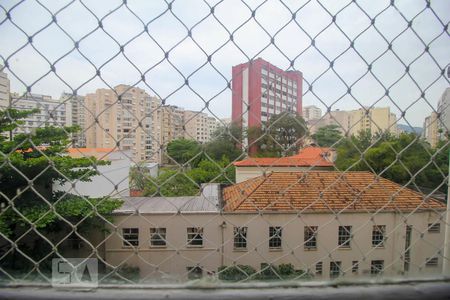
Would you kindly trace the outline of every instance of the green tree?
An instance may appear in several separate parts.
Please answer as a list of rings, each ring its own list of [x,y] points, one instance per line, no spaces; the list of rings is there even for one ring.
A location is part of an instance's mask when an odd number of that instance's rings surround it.
[[[147,184],[144,190],[144,196],[162,196],[166,197],[187,196],[192,196],[198,194],[199,186],[189,177],[182,171],[178,172],[175,170],[168,170],[163,173],[157,177],[155,181],[151,180],[147,181]]]
[[[314,139],[318,146],[324,147],[328,147],[332,146],[337,147],[339,141],[341,141],[343,137],[339,129],[340,127],[337,125],[331,124],[333,125],[329,125],[319,128],[316,133],[312,135],[313,140]]]
[[[228,159],[224,157],[219,161],[213,161],[205,159],[200,162],[197,167],[187,171],[181,170],[166,170],[155,179],[148,178],[141,174],[142,179],[145,183],[144,192],[144,196],[164,196],[168,197],[183,196],[191,196],[199,194],[199,189],[202,183],[221,183],[230,184],[235,182],[235,169],[233,165],[231,165]]]
[[[368,133],[363,133],[357,137],[352,137],[343,141],[337,149],[337,156],[336,167],[341,170],[363,170],[372,171],[400,184],[408,184],[412,179],[417,186],[432,190],[438,188],[445,193],[446,189],[446,182],[445,177],[448,172],[448,145],[444,143],[440,144],[440,147],[433,149],[424,141],[414,134],[410,134],[404,133],[397,137],[390,135],[377,136],[381,139],[375,138],[369,140]]]
[[[249,144],[257,146],[256,155],[259,156],[269,156],[276,157],[292,155],[296,154],[303,144],[303,137],[305,137],[307,133],[307,127],[306,123],[302,117],[288,112],[283,112],[283,113],[272,116],[267,123],[260,128],[251,128],[249,131]]]
[[[206,154],[212,159],[216,161],[220,161],[224,157],[230,161],[233,161],[241,157],[245,154],[242,152],[241,147],[243,137],[242,128],[236,124],[233,123],[228,126],[221,126],[214,132],[212,140],[206,144],[205,149]]]
[[[79,129],[74,127],[66,127],[62,128],[50,127],[39,128],[32,134],[16,134],[12,139],[2,134],[11,132],[23,123],[20,119],[36,112],[36,110],[28,111],[20,111],[13,109],[7,109],[0,112],[0,178],[0,202],[3,207],[0,216],[0,232],[11,240],[15,240],[30,228],[35,228],[27,234],[35,234],[33,247],[19,243],[19,249],[30,249],[26,254],[33,258],[40,259],[36,256],[40,249],[50,246],[43,236],[50,240],[54,237],[56,233],[64,231],[69,232],[73,230],[71,224],[76,224],[82,220],[82,225],[76,227],[78,233],[87,228],[91,230],[93,225],[102,227],[103,219],[109,217],[110,213],[121,205],[122,201],[108,198],[94,198],[84,197],[68,193],[53,191],[52,186],[56,183],[62,184],[71,180],[90,181],[91,177],[98,174],[94,167],[109,163],[97,160],[93,157],[73,158],[64,154],[70,142],[69,135]],[[16,261],[24,260],[23,256],[16,254],[19,252],[12,251],[14,257],[3,260],[13,264],[9,266],[1,265],[6,268],[17,268]]]
[[[169,157],[169,162],[171,159],[180,164],[184,164],[189,161],[191,165],[196,165],[200,159],[202,150],[200,145],[197,141],[181,138],[180,139],[176,139],[170,142],[167,146],[167,154]]]

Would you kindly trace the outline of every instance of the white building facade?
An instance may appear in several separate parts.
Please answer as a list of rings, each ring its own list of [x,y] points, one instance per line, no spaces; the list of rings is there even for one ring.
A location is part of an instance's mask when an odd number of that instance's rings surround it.
[[[332,186],[331,182],[339,177],[341,173],[322,171],[277,173],[252,179],[226,188],[215,197],[208,195],[168,198],[127,198],[122,208],[115,211],[114,218],[115,225],[105,237],[105,260],[113,266],[120,266],[125,260],[127,265],[139,268],[140,278],[151,280],[183,280],[220,273],[220,268],[246,264],[259,272],[268,265],[290,264],[308,279],[312,277],[322,280],[338,277],[355,278],[374,276],[433,275],[442,271],[445,223],[441,220],[445,212],[445,204],[433,199],[423,200],[424,196],[383,179],[374,183],[374,176],[367,172],[347,172],[344,177],[350,180]],[[348,194],[370,185],[368,192],[360,194],[358,203]],[[325,184],[330,186],[321,200],[313,201],[323,192],[315,186]],[[291,193],[285,187],[290,185],[294,186]],[[372,195],[378,195],[377,202],[372,201]],[[305,180],[298,179],[308,173]],[[394,200],[389,196],[396,194]]]
[[[62,127],[66,125],[66,112],[65,103],[59,101],[54,99],[50,96],[44,95],[27,93],[23,95],[20,95],[16,93],[11,93],[11,107],[20,110],[27,110],[38,109],[39,111],[23,119],[24,123],[16,128],[13,133],[29,133],[38,128],[48,126]]]

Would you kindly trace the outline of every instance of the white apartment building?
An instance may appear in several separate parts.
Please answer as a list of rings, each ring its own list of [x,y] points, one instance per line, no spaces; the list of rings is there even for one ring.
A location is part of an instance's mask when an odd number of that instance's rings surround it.
[[[22,95],[15,93],[11,93],[11,107],[20,110],[24,110],[39,109],[39,112],[31,115],[23,119],[24,123],[14,130],[14,133],[28,133],[37,128],[48,126],[62,127],[66,125],[66,114],[65,103],[63,103],[58,100],[52,99],[51,96],[27,93]]]
[[[113,148],[117,147],[121,150],[127,151],[131,151],[134,162],[149,160],[153,157],[151,132],[152,116],[150,96],[142,89],[126,85],[117,85],[114,90],[106,89],[97,89],[95,93],[85,95],[85,125],[86,147],[91,148]]]
[[[86,146],[85,127],[85,117],[84,96],[75,95],[68,93],[63,93],[60,100],[65,103],[66,113],[66,125],[69,126],[75,126],[75,125],[80,127],[80,131],[73,134],[72,139],[74,146],[82,148]]]
[[[303,109],[303,117],[305,121],[320,119],[322,115],[322,112],[320,108],[316,106],[312,105],[308,106],[304,106]]]
[[[7,75],[4,71],[3,69],[4,69],[2,65],[0,65],[0,109],[7,107],[8,107],[9,102],[10,90],[10,82]]]
[[[422,135],[425,139],[433,148],[436,147],[440,139],[440,130],[441,132],[440,125],[440,121],[436,112],[432,112],[429,116],[425,118],[423,127],[423,131]]]
[[[336,110],[335,111],[327,112],[322,118],[318,119],[311,119],[307,121],[311,135],[312,134],[316,133],[319,128],[330,125],[336,125],[344,136],[349,130],[350,126],[350,112],[346,111]]]
[[[318,279],[327,279],[336,277],[355,278],[384,275],[389,276],[439,274],[442,268],[445,224],[442,220],[446,207],[444,203],[430,198],[368,172],[352,172],[311,171],[274,173],[250,179],[226,188],[221,193],[217,185],[204,186],[202,195],[190,197],[125,198],[124,206],[114,212],[114,224],[105,238],[105,259],[108,264],[119,267],[125,260],[127,266],[139,267],[140,277],[152,281],[159,280],[174,281],[216,274],[220,266],[249,265],[259,272],[265,263],[276,265],[288,263]]]
[[[185,130],[184,137],[187,139],[193,139],[201,143],[205,143],[211,140],[213,134],[216,130],[218,128],[219,124],[214,117],[210,117],[205,113],[186,110],[184,113],[184,126]]]
[[[443,140],[448,138],[450,129],[450,88],[447,88],[442,95],[439,101],[437,106],[437,110],[432,112],[430,115],[425,118],[424,122],[422,135],[426,140],[432,147],[436,147],[439,141]]]
[[[361,108],[356,110],[347,111],[335,110],[324,115],[324,117],[319,120],[313,119],[308,122],[310,129],[310,133],[315,133],[320,128],[329,125],[337,125],[342,134],[357,135],[362,131],[370,131],[374,135],[381,132],[389,132],[394,135],[398,134],[397,126],[396,124],[397,120],[396,115],[391,112],[389,107],[374,107],[366,109]]]
[[[447,134],[450,130],[450,88],[447,88],[442,95],[438,103],[437,110],[439,114],[439,127],[441,130],[439,139],[443,139],[449,135]]]
[[[397,135],[397,124],[396,126],[397,119],[395,114],[391,113],[389,107],[375,107],[373,108],[365,109],[361,108],[357,110],[353,110],[349,112],[350,124],[350,129],[349,127],[350,134],[356,135],[362,131],[370,131],[374,135],[378,133],[385,132],[389,132],[394,135]]]

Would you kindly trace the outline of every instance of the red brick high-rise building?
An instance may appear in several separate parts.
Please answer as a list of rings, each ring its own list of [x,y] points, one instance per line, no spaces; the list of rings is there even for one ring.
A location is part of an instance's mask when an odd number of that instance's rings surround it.
[[[249,63],[243,63],[232,68],[232,121],[244,128],[253,127],[259,127],[261,123],[269,120],[272,115],[288,111],[302,115],[302,84],[303,76],[301,72],[297,71],[284,71],[266,61],[261,58],[259,58]]]

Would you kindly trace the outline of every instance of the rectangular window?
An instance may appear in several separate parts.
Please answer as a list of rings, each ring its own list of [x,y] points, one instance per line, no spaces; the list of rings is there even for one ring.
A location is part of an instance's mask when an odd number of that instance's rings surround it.
[[[247,227],[234,227],[234,248],[237,249],[246,249],[247,247]]]
[[[406,227],[405,242],[404,262],[404,272],[408,272],[409,271],[410,263],[410,251],[411,251],[410,247],[411,243],[412,227],[411,225],[407,225]]]
[[[275,226],[277,227],[269,227],[269,249],[280,249],[282,246],[282,228],[279,226]]]
[[[428,232],[431,233],[440,233],[440,223],[433,223],[435,224],[430,223],[429,225],[428,223]]]
[[[350,248],[351,234],[351,232],[352,226],[339,226],[338,231],[338,246],[342,248]]]
[[[316,269],[315,274],[318,275],[322,275],[323,271],[323,263],[321,262],[317,262],[315,268]]]
[[[150,242],[151,246],[166,246],[166,228],[150,228]]]
[[[378,274],[382,274],[384,266],[384,260],[375,260],[371,261],[371,274],[375,275]]]
[[[434,257],[430,258],[427,258],[426,261],[425,266],[428,267],[437,267],[438,265],[438,257]]]
[[[357,261],[352,261],[352,273],[358,273],[359,267],[359,262]]]
[[[198,267],[187,267],[188,277],[188,279],[192,280],[196,279],[200,279],[203,275],[203,271],[202,268]]]
[[[133,246],[138,246],[139,244],[139,229],[137,228],[124,228],[122,229],[123,241],[123,246],[128,246],[126,247]]]
[[[334,261],[330,262],[330,278],[335,278],[339,276],[340,276],[341,272],[341,265],[342,265],[341,261]]]
[[[187,228],[187,234],[188,246],[203,246],[203,228],[197,227],[189,227],[191,228]]]
[[[304,248],[308,250],[318,249],[317,248],[317,235],[318,227],[316,226],[305,226],[304,229]]]
[[[386,226],[384,225],[375,225],[373,226],[372,235],[372,247],[384,247],[385,234],[386,230]]]

